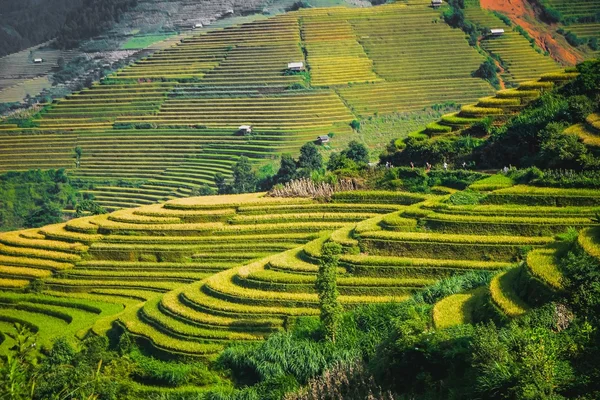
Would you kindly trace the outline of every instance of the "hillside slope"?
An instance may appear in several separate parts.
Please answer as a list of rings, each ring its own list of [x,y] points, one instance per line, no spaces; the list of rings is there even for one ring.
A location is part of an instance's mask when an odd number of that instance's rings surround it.
[[[351,133],[348,124],[354,119],[381,113],[417,110],[442,102],[465,103],[492,92],[489,84],[470,75],[483,62],[483,57],[465,41],[463,33],[441,22],[438,11],[430,9],[428,1],[417,0],[378,7],[359,9],[342,8],[308,9],[234,27],[208,31],[187,39],[119,71],[89,89],[47,106],[30,121],[6,121],[0,128],[3,137],[1,171],[41,168],[67,168],[75,178],[95,183],[103,188],[94,191],[102,204],[112,209],[147,203],[147,199],[179,197],[204,184],[212,184],[215,172],[228,173],[238,156],[245,155],[257,161],[274,158],[281,152],[295,152],[304,143],[331,132],[343,135]],[[287,62],[303,61],[309,66],[309,74],[290,75],[286,73]],[[237,128],[243,124],[254,125],[254,135],[247,137],[236,135]],[[444,57],[454,68],[439,69],[439,54],[450,46],[453,50]],[[79,168],[74,169],[73,148],[80,146],[83,154]],[[120,182],[136,187],[135,191],[115,188]],[[398,17],[404,20],[403,28],[397,24]]]
[[[590,218],[600,209],[599,191],[516,186],[484,193],[480,206],[453,206],[447,196],[421,195],[399,192],[342,192],[334,195],[331,203],[321,203],[308,199],[281,199],[255,194],[178,199],[167,203],[74,220],[67,223],[0,235],[0,286],[7,290],[37,287],[45,296],[37,296],[0,292],[0,300],[5,306],[0,313],[4,321],[23,321],[37,327],[45,344],[54,336],[51,324],[60,324],[73,334],[84,335],[86,328],[103,335],[115,321],[160,354],[206,356],[218,353],[229,340],[257,340],[269,333],[289,327],[297,317],[318,314],[318,301],[314,285],[323,242],[334,241],[345,247],[337,282],[344,306],[400,300],[443,277],[469,271],[499,271],[517,264],[525,246],[537,248],[555,243],[553,235],[572,227],[584,228],[594,225]],[[520,308],[509,305],[520,297],[510,293],[512,275],[498,275],[499,283],[492,282],[490,295],[500,315],[518,315]],[[70,316],[82,300],[95,306],[82,316],[51,318],[53,306]],[[39,314],[50,316],[40,320]]]

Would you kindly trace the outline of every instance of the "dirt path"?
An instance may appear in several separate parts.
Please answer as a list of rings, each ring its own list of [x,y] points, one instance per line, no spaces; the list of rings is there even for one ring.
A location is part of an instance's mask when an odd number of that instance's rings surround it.
[[[504,80],[501,75],[502,74],[506,72],[506,71],[503,67],[500,62],[492,57],[491,57],[499,71],[497,75],[498,77],[499,82],[500,90],[505,90],[506,88],[506,84]],[[485,51],[481,45],[482,36],[477,39],[477,47],[481,49],[483,51],[489,56],[490,54],[486,51]]]
[[[500,71],[497,75],[498,75],[498,78],[501,91],[506,89],[506,85],[504,79],[503,81],[502,75],[505,71],[505,70],[502,66],[499,61],[495,60],[494,61],[497,67]]]
[[[552,32],[554,27],[540,22],[532,5],[525,0],[480,0],[482,8],[489,10],[501,12],[509,17],[512,22],[519,25],[528,32],[531,37],[535,39],[537,45],[544,50],[549,52],[552,57],[561,64],[568,65],[574,65],[583,60],[583,56],[576,52],[566,44],[562,44],[553,37]]]

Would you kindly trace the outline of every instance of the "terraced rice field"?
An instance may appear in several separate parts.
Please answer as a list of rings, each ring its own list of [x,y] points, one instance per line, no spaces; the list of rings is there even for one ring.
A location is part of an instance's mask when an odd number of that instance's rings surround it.
[[[71,51],[64,51],[48,49],[44,49],[44,44],[32,48],[0,58],[0,102],[19,102],[24,98],[17,95],[26,94],[35,95],[38,88],[40,90],[47,86],[40,83],[47,78],[34,80],[34,78],[46,76],[50,71],[58,66],[58,59],[62,58],[67,62],[74,57],[75,52]],[[37,64],[32,61],[36,58],[43,58],[43,63]]]
[[[508,26],[499,18],[493,14],[479,7],[479,1],[467,1],[465,12],[466,19],[489,29],[500,28],[507,32],[499,37],[485,36],[479,45],[488,53],[500,58],[505,69],[500,75],[506,84],[515,85],[537,78],[541,75],[558,71],[562,68],[551,58],[541,53],[541,49],[535,49],[526,38],[513,28]]]
[[[498,91],[494,97],[481,97],[476,104],[463,106],[459,112],[445,115],[438,121],[430,124],[420,131],[413,133],[413,135],[425,135],[434,140],[447,135],[454,135],[471,126],[478,121],[489,117],[493,119],[496,125],[501,125],[517,114],[532,101],[538,98],[546,91],[564,84],[577,77],[578,73],[567,70],[561,72],[544,74],[538,79],[521,83],[517,88]],[[591,114],[585,124],[578,124],[568,128],[565,133],[577,135],[583,139],[585,143],[593,148],[597,145],[596,133],[597,115]]]
[[[75,337],[83,335],[89,329],[103,335],[114,322],[140,339],[156,352],[172,356],[213,357],[228,341],[257,341],[272,332],[289,328],[299,316],[318,315],[317,295],[314,288],[322,245],[327,241],[339,242],[344,248],[338,276],[339,298],[346,308],[359,304],[398,301],[441,278],[472,270],[500,271],[488,288],[446,300],[433,311],[439,328],[470,320],[475,305],[489,300],[501,316],[510,317],[527,311],[529,298],[521,298],[515,282],[527,271],[560,291],[560,278],[553,266],[554,234],[572,226],[583,229],[582,246],[596,249],[596,230],[590,219],[600,208],[600,194],[596,191],[533,188],[517,186],[490,192],[482,206],[452,206],[444,201],[448,197],[397,192],[348,192],[336,194],[328,204],[306,199],[282,199],[253,194],[180,199],[34,229],[0,235],[1,321],[23,320],[43,333],[57,328]],[[22,294],[18,291],[34,280],[44,281],[44,296]],[[523,245],[535,249],[527,259],[527,267],[514,268],[522,257]],[[447,313],[458,308],[464,312],[448,319]],[[0,324],[0,332],[11,328],[6,324]],[[51,332],[41,336],[50,339]]]
[[[593,16],[597,13],[600,8],[600,2],[596,0],[545,0],[546,3],[561,13],[564,18],[577,18]]]
[[[565,131],[565,133],[577,135],[586,145],[596,151],[600,151],[600,114],[595,113],[588,116],[585,123],[579,124],[572,126]]]
[[[192,35],[185,35],[151,55],[124,68],[89,88],[47,106],[34,120],[35,128],[24,128],[0,122],[0,172],[36,168],[67,168],[73,177],[98,186],[92,192],[100,204],[112,210],[185,196],[203,184],[214,186],[214,176],[218,171],[229,177],[233,165],[242,154],[256,161],[276,158],[283,152],[296,152],[304,143],[331,132],[341,135],[353,134],[348,124],[361,116],[418,110],[440,103],[468,103],[492,93],[492,88],[484,81],[470,76],[483,59],[466,41],[463,34],[445,24],[425,0],[413,0],[371,8],[351,8],[339,7],[306,9],[269,18],[251,19],[241,25],[198,30]],[[308,70],[302,74],[290,74],[285,71],[289,62],[304,62]],[[256,134],[251,137],[238,136],[236,131],[240,125],[252,125]],[[445,64],[454,64],[453,68],[439,69],[439,50],[448,48]],[[78,145],[84,153],[77,169],[73,151]]]

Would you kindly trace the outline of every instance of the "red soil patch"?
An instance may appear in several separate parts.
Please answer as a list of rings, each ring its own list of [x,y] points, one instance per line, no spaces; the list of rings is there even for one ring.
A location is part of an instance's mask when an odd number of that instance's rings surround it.
[[[560,63],[566,65],[574,65],[583,60],[582,56],[578,54],[566,45],[562,45],[552,36],[551,31],[552,26],[544,24],[536,17],[536,12],[530,3],[524,0],[480,0],[482,8],[493,11],[497,11],[508,16],[514,24],[519,25],[528,32],[531,37],[535,39],[537,45],[544,50],[549,52],[552,57]]]

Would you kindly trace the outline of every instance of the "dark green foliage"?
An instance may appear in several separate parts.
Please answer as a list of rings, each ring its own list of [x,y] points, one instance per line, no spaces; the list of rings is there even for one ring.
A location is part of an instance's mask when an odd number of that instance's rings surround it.
[[[348,148],[338,153],[332,153],[327,163],[327,171],[336,171],[336,174],[346,175],[346,176],[355,174],[359,171],[364,170],[367,166],[369,162],[369,151],[365,145],[356,141],[351,141],[348,146]]]
[[[569,122],[573,123],[577,123],[584,122],[587,116],[593,113],[597,107],[593,100],[584,95],[578,95],[574,96],[568,97],[568,106]]]
[[[577,70],[580,74],[575,80],[564,88],[565,95],[583,95],[588,97],[596,102],[596,108],[599,108],[597,95],[600,90],[600,61],[595,60],[593,61],[587,61],[577,65]]]
[[[305,0],[298,0],[300,1],[295,1],[292,5],[288,6],[285,10],[289,12],[292,11],[296,11],[305,8],[311,8],[311,5]]]
[[[338,300],[339,292],[338,292],[336,280],[339,261],[339,257],[342,252],[341,245],[331,242],[323,244],[321,258],[315,287],[318,293],[319,298],[320,316],[325,332],[325,337],[335,343],[341,315],[342,308]]]
[[[339,153],[332,153],[327,163],[327,170],[329,171],[350,170],[357,169],[356,163],[344,155],[342,151]]]
[[[442,169],[432,170],[427,173],[424,168],[398,167],[386,169],[383,175],[378,178],[374,186],[379,189],[401,189],[412,192],[430,193],[433,186],[445,186],[461,190],[473,183],[487,176],[484,174],[467,170],[450,170],[446,171]]]
[[[571,303],[579,313],[596,318],[600,317],[600,262],[596,259],[588,255],[580,249],[576,248],[573,252],[569,252],[567,256],[561,260],[561,268],[565,276],[565,288],[569,294]],[[599,318],[596,322],[600,322]]]
[[[389,161],[394,165],[408,165],[413,162],[417,165],[422,166],[427,162],[433,165],[443,163],[444,161],[460,165],[462,161],[470,159],[474,150],[480,147],[485,140],[468,136],[449,136],[447,137],[441,137],[434,140],[429,140],[425,137],[409,137],[404,140],[406,147],[402,150],[392,150],[382,154],[381,161]]]
[[[20,108],[20,103],[16,102],[13,102],[9,103],[0,103],[0,115],[1,115],[7,112],[15,110],[19,108]]]
[[[455,28],[462,28],[465,24],[465,17],[464,12],[462,8],[452,7],[444,13],[443,16],[445,21],[451,26]]]
[[[62,209],[74,206],[77,202],[77,194],[75,189],[71,186],[64,170],[33,170],[25,172],[10,172],[0,176],[0,229],[5,231],[28,227],[37,227],[61,221]]]
[[[321,170],[323,167],[323,159],[316,145],[312,142],[308,142],[300,148],[300,155],[298,161],[298,167],[302,170],[301,172],[303,176],[309,176],[311,172]]]
[[[575,47],[577,47],[587,43],[587,40],[583,38],[579,38],[576,34],[570,31],[567,31],[564,35],[568,43]]]
[[[496,89],[500,89],[500,83],[498,75],[499,69],[496,65],[495,61],[490,57],[488,57],[473,74],[474,77],[479,77],[491,83]]]
[[[76,210],[75,217],[79,217],[83,216],[88,213],[94,215],[106,214],[107,210],[94,201],[89,199],[85,200],[82,200],[78,202],[75,209]]]
[[[67,14],[65,22],[57,36],[56,45],[62,48],[72,48],[78,45],[82,40],[90,38],[99,34],[113,22],[118,20],[123,12],[136,6],[138,0],[83,0],[82,7]]]
[[[439,281],[433,285],[426,288],[414,296],[415,301],[430,304],[434,304],[445,297],[455,294],[465,292],[483,286],[487,286],[491,280],[494,274],[492,272],[484,271],[475,271],[450,277]]]
[[[128,355],[135,363],[135,368],[132,374],[133,379],[144,382],[145,384],[169,386],[174,387],[188,385],[206,386],[217,382],[215,375],[208,370],[207,366],[203,362],[188,363],[163,361],[142,355],[136,348]]]
[[[360,129],[360,121],[356,120],[352,120],[354,121],[351,121],[350,125],[355,131],[359,131]]]
[[[305,338],[296,338],[292,333],[280,333],[272,336],[266,341],[257,345],[242,345],[229,347],[219,356],[219,363],[231,370],[237,382],[249,384],[265,381],[288,375],[293,376],[297,382],[304,384],[312,377],[319,373],[325,368],[328,356],[328,347],[319,344]]]
[[[356,141],[352,141],[348,144],[348,148],[341,153],[348,158],[356,163],[360,164],[361,163],[365,164],[369,162],[369,152],[365,145]]]
[[[568,335],[561,334],[557,335],[552,329],[557,325],[554,319],[554,309],[552,305],[543,309],[519,322],[514,322],[505,328],[499,328],[492,324],[481,326],[477,328],[473,337],[473,366],[476,373],[475,390],[482,397],[488,399],[556,399],[565,398],[558,394],[558,387],[566,387],[574,377],[572,368],[567,360],[569,339]]]
[[[52,74],[51,79],[53,85],[64,83],[75,79],[84,74],[92,68],[93,68],[95,64],[94,60],[84,56],[80,56],[71,60],[67,63],[59,67],[58,71]]]
[[[252,192],[256,190],[257,178],[256,174],[253,170],[250,161],[247,157],[243,156],[242,155],[236,163],[233,168],[233,184],[232,189],[233,193],[245,193]]]
[[[574,169],[578,167],[584,158],[587,152],[586,146],[579,139],[576,134],[563,134],[568,125],[564,123],[550,123],[545,129],[541,130],[538,134],[541,140],[540,151],[537,157],[539,161],[548,168],[561,168]]]
[[[543,172],[536,168],[537,174],[527,173],[533,169],[522,170],[526,172],[520,183],[529,183],[534,185],[554,187],[571,188],[600,188],[600,171],[551,170],[543,171]]]
[[[1,4],[0,33],[0,56],[16,52],[47,41],[53,38],[60,29],[66,18],[66,14],[82,5],[83,0],[48,0],[44,1],[28,0],[3,0]]]
[[[218,194],[224,194],[228,193],[229,189],[224,176],[222,173],[216,173],[214,177],[215,185],[216,185]]]
[[[297,177],[297,163],[290,154],[282,154],[281,160],[280,167],[274,179],[276,184],[282,184],[291,181]]]

